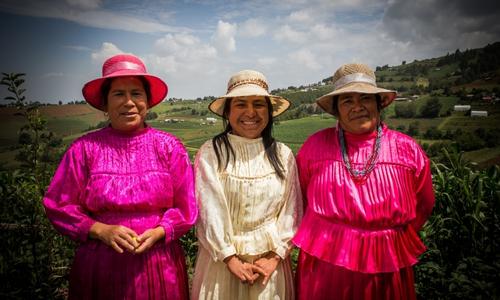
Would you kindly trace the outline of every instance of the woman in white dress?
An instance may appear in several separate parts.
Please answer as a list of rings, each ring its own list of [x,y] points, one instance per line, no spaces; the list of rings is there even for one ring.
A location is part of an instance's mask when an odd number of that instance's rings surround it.
[[[224,131],[205,143],[197,154],[195,165],[197,199],[200,212],[197,228],[199,247],[193,282],[192,299],[294,299],[293,279],[289,256],[292,245],[290,241],[294,235],[302,216],[302,201],[294,155],[288,147],[271,137],[273,118],[284,112],[290,105],[287,99],[269,94],[266,78],[259,71],[242,70],[229,79],[227,93],[210,104],[209,109],[223,118]]]

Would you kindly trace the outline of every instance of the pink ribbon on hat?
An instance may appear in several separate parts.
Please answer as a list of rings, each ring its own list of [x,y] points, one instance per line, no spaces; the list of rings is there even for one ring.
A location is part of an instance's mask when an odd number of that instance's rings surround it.
[[[137,64],[132,62],[128,62],[122,61],[124,62],[117,62],[108,67],[104,68],[103,71],[103,76],[106,76],[111,74],[120,70],[134,70],[138,71],[142,73],[146,73],[146,70],[144,66],[140,64]]]

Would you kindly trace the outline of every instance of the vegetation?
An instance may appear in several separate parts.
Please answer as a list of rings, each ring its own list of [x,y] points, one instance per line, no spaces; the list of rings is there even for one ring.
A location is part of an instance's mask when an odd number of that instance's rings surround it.
[[[420,235],[428,247],[415,269],[417,291],[421,299],[491,299],[500,298],[497,279],[500,268],[499,234],[500,194],[500,134],[497,127],[500,121],[500,108],[497,104],[485,101],[482,97],[500,95],[500,42],[481,49],[459,51],[441,58],[410,62],[394,67],[387,66],[377,67],[377,76],[384,87],[397,89],[403,96],[411,98],[413,102],[399,102],[384,110],[384,120],[390,127],[404,132],[418,139],[433,162],[433,178],[436,195],[436,208]],[[100,128],[108,124],[101,113],[83,104],[41,105],[35,102],[28,102],[23,95],[24,74],[4,74],[1,82],[11,94],[6,99],[8,104],[0,109],[3,130],[0,136],[0,236],[4,242],[0,255],[0,296],[4,299],[61,299],[67,297],[67,280],[75,246],[70,240],[56,233],[46,218],[40,201],[66,145],[86,131]],[[330,77],[315,84],[272,91],[291,100],[293,107],[277,120],[273,135],[296,151],[307,137],[315,131],[335,125],[335,119],[321,111],[314,102],[317,97],[331,91]],[[155,107],[148,116],[148,125],[171,132],[181,138],[192,158],[203,142],[221,130],[221,120],[216,116],[214,124],[207,124],[207,105],[215,98],[211,96],[189,101],[166,102]],[[181,239],[186,252],[189,271],[191,276],[198,245],[193,230]],[[488,118],[472,118],[464,112],[450,112],[455,104],[467,104],[478,110],[488,110]]]
[[[464,160],[461,154],[451,153],[444,150],[445,161],[433,165],[433,180],[436,196],[436,204],[432,215],[421,233],[428,250],[422,257],[416,268],[416,283],[419,296],[423,299],[498,299],[500,292],[498,284],[498,276],[500,268],[500,169],[497,165],[482,171],[474,170],[471,165]]]

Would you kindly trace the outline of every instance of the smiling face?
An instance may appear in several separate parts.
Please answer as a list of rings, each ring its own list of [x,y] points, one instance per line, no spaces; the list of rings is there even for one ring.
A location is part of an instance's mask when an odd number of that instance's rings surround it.
[[[360,134],[369,133],[375,131],[380,119],[380,112],[377,106],[376,96],[373,94],[347,93],[339,95],[337,103],[338,113],[338,119],[341,126],[345,131],[355,134]]]
[[[231,126],[233,134],[247,138],[252,139],[258,138],[262,136],[262,132],[269,122],[269,114],[268,105],[264,97],[252,96],[253,97],[237,98],[231,100],[228,118],[229,123]]]
[[[107,98],[106,110],[109,116],[110,121],[113,128],[120,131],[130,133],[142,130],[144,127],[144,122],[148,107],[147,95],[142,82],[138,77],[118,77],[112,80]]]

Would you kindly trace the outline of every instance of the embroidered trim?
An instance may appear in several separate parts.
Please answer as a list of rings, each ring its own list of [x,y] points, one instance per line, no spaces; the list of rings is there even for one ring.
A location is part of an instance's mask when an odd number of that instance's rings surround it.
[[[268,86],[266,82],[264,80],[255,78],[256,79],[248,79],[237,81],[232,84],[228,87],[227,92],[228,93],[232,90],[238,86],[248,84],[254,84],[259,86],[263,88],[267,91],[268,91]]]

